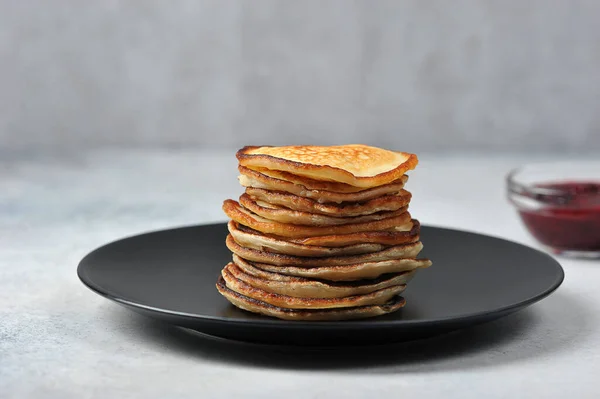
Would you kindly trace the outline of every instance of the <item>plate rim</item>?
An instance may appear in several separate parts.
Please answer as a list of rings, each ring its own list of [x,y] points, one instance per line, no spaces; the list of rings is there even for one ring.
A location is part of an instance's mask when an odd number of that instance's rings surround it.
[[[529,306],[547,297],[559,288],[564,281],[565,273],[561,264],[551,255],[536,248],[507,239],[488,234],[462,229],[452,228],[430,224],[422,224],[422,227],[476,235],[503,241],[543,255],[554,264],[558,276],[551,286],[541,292],[522,301],[497,308],[455,316],[441,317],[433,319],[413,320],[383,320],[378,322],[370,319],[335,321],[321,321],[317,322],[282,320],[274,318],[263,318],[247,320],[241,320],[229,319],[225,316],[217,316],[201,315],[154,307],[117,297],[107,292],[84,276],[85,263],[88,258],[107,247],[129,239],[142,237],[148,235],[167,232],[175,230],[190,229],[200,227],[224,226],[227,222],[215,222],[211,223],[184,225],[161,229],[152,230],[119,238],[98,247],[86,254],[79,262],[77,268],[77,276],[84,285],[93,292],[120,305],[169,316],[191,319],[208,323],[221,324],[233,324],[245,326],[251,325],[265,327],[322,329],[343,328],[373,329],[438,325],[442,323],[466,322],[472,319],[478,319],[487,315],[509,313]]]

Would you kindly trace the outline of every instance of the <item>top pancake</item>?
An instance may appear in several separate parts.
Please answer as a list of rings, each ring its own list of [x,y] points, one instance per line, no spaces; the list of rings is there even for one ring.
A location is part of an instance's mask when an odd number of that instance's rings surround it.
[[[343,183],[356,187],[367,188],[380,186],[401,178],[404,173],[415,168],[418,162],[417,156],[413,154],[391,151],[359,144],[338,146],[291,146],[277,147],[265,146],[261,147],[247,146],[238,151],[236,155],[241,165],[250,168],[262,168],[290,173],[295,175],[307,177],[316,180]]]

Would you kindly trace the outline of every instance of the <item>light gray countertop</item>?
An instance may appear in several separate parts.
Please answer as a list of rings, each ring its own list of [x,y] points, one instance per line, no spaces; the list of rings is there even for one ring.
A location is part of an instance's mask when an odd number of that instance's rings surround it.
[[[566,272],[565,282],[556,293],[524,311],[492,323],[426,341],[350,353],[295,351],[207,341],[132,313],[92,293],[80,283],[76,275],[77,262],[92,249],[120,237],[154,229],[226,220],[220,208],[223,199],[240,195],[233,151],[103,150],[75,156],[49,157],[14,157],[0,163],[0,398],[122,398],[344,397],[461,398],[591,398],[599,395],[600,355],[600,262],[559,259]],[[503,178],[508,169],[524,161],[523,157],[448,156],[442,157],[424,154],[407,187],[413,194],[411,212],[424,223],[482,232],[535,246],[506,201]]]

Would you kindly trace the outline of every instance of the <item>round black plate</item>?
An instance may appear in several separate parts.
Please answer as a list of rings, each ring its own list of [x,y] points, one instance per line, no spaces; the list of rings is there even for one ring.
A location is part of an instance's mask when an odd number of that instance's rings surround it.
[[[91,252],[79,263],[78,274],[81,281],[94,291],[137,312],[180,326],[194,329],[206,334],[234,340],[284,345],[320,345],[379,344],[428,337],[502,317],[540,300],[556,289],[563,281],[564,273],[560,265],[549,255],[525,246],[497,238],[456,230],[424,226],[420,235],[425,247],[421,255],[433,260],[433,267],[419,271],[403,294],[407,301],[406,307],[393,314],[371,319],[336,322],[302,322],[286,321],[259,316],[235,308],[216,291],[215,284],[222,268],[232,257],[224,243],[227,232],[226,224],[213,224],[153,232],[116,241]]]

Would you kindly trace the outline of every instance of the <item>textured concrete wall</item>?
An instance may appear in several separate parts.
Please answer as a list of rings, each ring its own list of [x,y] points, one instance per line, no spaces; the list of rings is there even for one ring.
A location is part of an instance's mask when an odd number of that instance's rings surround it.
[[[308,1],[219,0],[161,1],[0,0],[0,143],[2,150],[31,146],[55,147],[114,144],[236,146],[247,143],[364,142],[418,151],[452,149],[543,150],[600,151],[600,1],[595,0],[351,1],[322,0]]]

